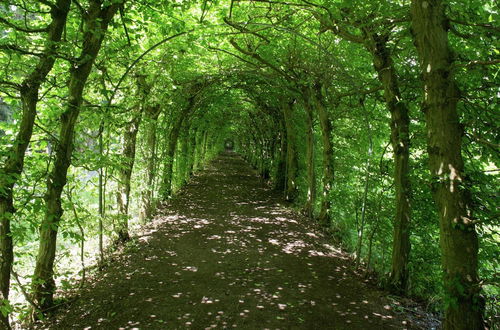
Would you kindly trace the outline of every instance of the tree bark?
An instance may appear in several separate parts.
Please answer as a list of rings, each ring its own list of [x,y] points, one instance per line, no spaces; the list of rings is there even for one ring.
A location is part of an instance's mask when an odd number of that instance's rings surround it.
[[[38,93],[41,85],[55,63],[56,55],[70,8],[71,0],[58,0],[51,10],[51,22],[48,27],[45,48],[37,64],[28,76],[23,81],[20,89],[22,109],[22,115],[18,132],[12,145],[6,153],[7,157],[4,165],[0,170],[0,225],[0,306],[4,300],[8,300],[10,288],[10,281],[13,258],[13,244],[10,223],[15,211],[13,200],[14,186],[23,170],[25,153],[31,139],[37,111]],[[0,314],[0,324],[10,329],[9,315]]]
[[[305,206],[304,207],[304,211],[307,216],[312,219],[314,216],[314,205],[316,197],[316,180],[314,158],[314,134],[313,111],[308,99],[306,99],[304,103],[305,110],[306,114],[306,145],[307,149],[306,151],[307,173],[308,188]]]
[[[293,102],[284,101],[282,105],[282,110],[283,110],[286,133],[287,144],[286,161],[286,178],[285,199],[290,202],[294,201],[297,195],[297,185],[296,180],[298,168],[298,163],[296,147],[296,138],[294,129],[292,113],[293,111]]]
[[[188,177],[190,177],[193,175],[195,167],[196,157],[197,141],[196,136],[197,138],[198,128],[193,126],[191,131],[190,129],[189,140],[190,140],[189,145],[189,160],[188,173]]]
[[[457,106],[460,95],[452,70],[453,59],[448,40],[448,21],[445,15],[443,2],[439,0],[412,0],[411,8],[412,30],[422,72],[424,87],[424,97],[422,109],[425,114],[427,129],[427,144],[429,156],[429,165],[432,177],[433,193],[438,209],[440,223],[440,242],[444,272],[445,308],[444,329],[466,329],[473,330],[484,329],[482,314],[484,308],[480,296],[480,284],[478,276],[478,239],[472,214],[470,193],[465,182],[464,164],[461,153],[461,140],[464,132],[457,112]]]
[[[358,224],[357,220],[357,230],[358,238],[357,236],[356,257],[355,259],[356,267],[359,267],[361,260],[361,255],[364,236],[364,229],[366,222],[366,215],[368,198],[370,175],[370,169],[371,161],[373,150],[373,143],[371,133],[371,128],[368,123],[368,128],[369,146],[367,156],[365,171],[365,175],[363,195],[362,201],[361,218]]]
[[[318,219],[321,224],[325,226],[330,226],[330,211],[331,207],[330,196],[330,192],[332,188],[334,180],[333,149],[332,136],[332,125],[330,116],[326,107],[322,100],[321,89],[320,85],[316,84],[313,91],[311,91],[311,99],[317,110],[321,129],[323,148],[323,178],[322,183],[323,183],[321,203],[320,213]]]
[[[128,227],[128,214],[132,172],[135,161],[137,135],[142,119],[142,115],[144,107],[142,104],[139,104],[132,120],[126,125],[122,141],[123,147],[122,155],[123,163],[118,172],[117,201],[119,220],[118,219],[117,233],[118,235],[117,242],[122,243],[129,240],[130,238]]]
[[[145,185],[141,194],[141,209],[139,217],[141,222],[145,223],[151,219],[153,192],[153,185],[155,173],[156,159],[157,121],[161,110],[160,106],[151,106],[146,108],[145,115],[145,124],[144,126],[145,135],[146,171],[144,181]]]
[[[188,103],[184,109],[180,112],[176,118],[174,118],[174,122],[168,136],[168,140],[167,149],[165,156],[165,163],[163,171],[163,177],[161,191],[160,193],[161,199],[166,200],[170,198],[172,194],[172,184],[173,166],[176,148],[181,128],[184,121],[194,107],[195,103],[195,96],[191,96],[188,101]]]
[[[196,147],[194,150],[194,160],[195,158],[194,165],[194,171],[198,171],[200,168],[202,161],[203,144],[206,137],[206,129],[202,129],[197,131],[196,140]]]
[[[389,287],[395,293],[406,293],[408,285],[408,264],[411,245],[410,246],[411,194],[409,175],[409,151],[410,147],[409,128],[410,120],[407,106],[402,99],[398,82],[398,77],[392,59],[390,51],[387,46],[387,36],[382,36],[372,32],[366,27],[364,33],[365,47],[372,55],[374,67],[383,86],[386,105],[391,115],[391,144],[393,149],[394,159],[395,207],[396,211],[394,221],[393,236],[392,259]]]
[[[74,130],[81,106],[84,87],[100,48],[110,22],[121,4],[115,3],[101,8],[101,1],[91,0],[85,20],[86,29],[83,38],[82,51],[78,61],[78,65],[71,69],[68,91],[68,101],[66,107],[60,118],[61,123],[59,137],[59,142],[56,147],[54,164],[49,174],[45,196],[46,209],[45,216],[40,227],[40,243],[32,282],[33,296],[33,301],[40,307],[42,312],[53,306],[53,295],[55,288],[55,283],[53,277],[53,267],[56,250],[56,242],[59,223],[61,219],[63,211],[61,204],[61,194],[67,180],[67,172],[70,165],[73,147]]]
[[[183,186],[187,181],[188,176],[189,156],[189,139],[190,123],[185,123],[180,139],[180,152],[181,152],[179,165],[178,168],[178,174],[180,178],[180,185]]]
[[[99,248],[99,261],[102,266],[104,259],[104,219],[105,215],[104,202],[104,170],[101,164],[98,173],[98,209],[99,215],[98,226],[99,234],[98,232]],[[101,118],[99,133],[99,153],[100,157],[103,157],[104,151],[104,143],[103,139],[104,129],[104,122]]]
[[[274,189],[280,191],[284,191],[286,184],[286,158],[287,142],[286,131],[284,123],[284,119],[279,121],[280,130],[279,141],[280,145],[278,150],[279,152],[276,168],[276,176],[275,180]]]

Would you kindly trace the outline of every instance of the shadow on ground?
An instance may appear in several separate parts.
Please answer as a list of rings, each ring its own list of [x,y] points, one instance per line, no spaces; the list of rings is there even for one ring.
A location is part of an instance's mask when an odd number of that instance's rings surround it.
[[[366,284],[351,269],[349,259],[328,242],[315,224],[297,215],[282,205],[279,196],[261,184],[258,178],[243,160],[234,154],[224,154],[214,161],[208,168],[193,179],[136,241],[135,245],[122,255],[83,291],[80,298],[65,310],[58,313],[48,328],[53,329],[176,329],[181,328],[204,329],[216,328],[267,329],[401,329],[411,327],[408,316],[397,312],[383,293]]]

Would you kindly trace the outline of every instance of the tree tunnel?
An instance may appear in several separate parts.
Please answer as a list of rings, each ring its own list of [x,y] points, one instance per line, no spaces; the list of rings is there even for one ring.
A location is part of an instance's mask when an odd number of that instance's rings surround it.
[[[498,56],[498,12],[493,1],[473,0],[458,4],[437,0],[423,0],[380,2],[324,1],[147,1],[55,0],[33,1],[9,0],[0,4],[0,323],[9,329],[9,316],[41,318],[57,305],[54,294],[73,275],[84,279],[88,264],[104,264],[107,252],[127,244],[136,228],[148,224],[190,180],[222,152],[235,152],[251,165],[263,183],[279,192],[288,205],[314,222],[318,222],[329,237],[352,255],[355,266],[377,276],[379,284],[393,293],[423,300],[443,317],[443,329],[483,329],[485,324],[498,324],[498,307],[492,298],[498,295],[498,217],[494,214],[498,184]]]

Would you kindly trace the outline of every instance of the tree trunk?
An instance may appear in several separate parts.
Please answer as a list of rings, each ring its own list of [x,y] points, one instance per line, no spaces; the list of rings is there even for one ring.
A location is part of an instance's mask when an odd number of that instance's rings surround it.
[[[183,186],[187,181],[188,168],[189,156],[189,149],[188,151],[189,143],[189,123],[183,127],[180,142],[180,154],[181,152],[180,159],[178,169],[178,174],[180,178],[180,186]]]
[[[123,160],[123,163],[118,172],[117,200],[118,212],[119,217],[117,231],[118,236],[117,241],[121,243],[129,240],[130,238],[128,227],[128,214],[132,172],[135,161],[137,135],[141,121],[142,121],[143,105],[139,104],[132,120],[126,125],[122,142],[123,146],[122,156]]]
[[[146,108],[144,121],[145,119],[145,143],[146,171],[144,180],[144,187],[141,194],[141,208],[139,217],[141,222],[145,223],[151,219],[153,192],[153,185],[155,173],[156,151],[156,143],[157,135],[156,131],[157,127],[157,122],[161,109],[159,106],[151,106]]]
[[[104,244],[103,240],[104,230],[104,226],[103,224],[105,215],[104,206],[104,170],[101,164],[100,166],[98,176],[98,205],[99,219],[98,223],[99,233],[99,261],[102,266],[104,259]],[[101,158],[104,153],[104,144],[103,140],[104,128],[104,122],[105,121],[101,120],[99,132],[99,154]]]
[[[189,148],[190,146],[189,155],[188,178],[189,177],[193,175],[195,167],[196,153],[197,143],[196,139],[197,133],[198,131],[196,127],[193,127],[193,130],[190,131],[189,140],[190,138]]]
[[[203,162],[206,158],[206,154],[208,150],[208,145],[209,135],[207,129],[204,133],[203,145],[202,148],[201,161]]]
[[[283,102],[282,106],[283,108],[285,127],[286,131],[287,145],[286,176],[286,182],[285,199],[290,202],[295,200],[297,193],[297,185],[296,180],[298,168],[298,164],[297,153],[295,144],[296,142],[296,138],[294,128],[292,112],[293,110],[293,102]]]
[[[439,0],[412,0],[411,10],[412,20],[412,29],[422,71],[424,87],[423,111],[425,115],[427,127],[427,141],[433,193],[438,209],[440,224],[440,242],[444,272],[445,310],[444,329],[463,329],[473,330],[484,329],[482,317],[483,307],[478,276],[478,239],[472,214],[470,193],[465,182],[464,165],[461,153],[461,141],[463,130],[457,111],[457,105],[460,94],[452,72],[452,52],[448,43],[447,25],[448,21],[445,15],[443,2]]]
[[[309,218],[313,218],[314,214],[314,206],[316,195],[316,180],[314,158],[314,133],[313,112],[311,106],[309,102],[311,100],[306,99],[304,103],[306,114],[307,124],[306,139],[307,153],[306,157],[307,167],[307,173],[308,189],[306,203],[304,207],[304,212]]]
[[[170,198],[172,194],[172,182],[173,168],[175,153],[180,132],[183,123],[191,111],[194,107],[195,103],[195,97],[193,96],[189,98],[187,106],[180,112],[176,118],[174,118],[174,122],[168,136],[168,141],[167,148],[164,161],[165,163],[163,171],[163,177],[161,190],[160,195],[162,200],[166,200]]]
[[[287,142],[286,131],[285,127],[283,120],[280,120],[280,134],[279,136],[280,140],[279,153],[276,168],[276,176],[274,188],[279,191],[284,191],[286,184],[286,158]]]
[[[409,176],[409,128],[410,120],[407,106],[402,99],[399,87],[397,74],[387,45],[388,37],[375,34],[365,27],[365,46],[372,55],[374,67],[383,86],[386,105],[391,115],[391,144],[393,149],[395,168],[394,172],[395,192],[395,207],[396,211],[394,223],[391,272],[390,277],[390,289],[397,293],[406,293],[408,284],[408,264],[411,245],[410,247],[411,191]]]
[[[320,213],[318,219],[322,225],[329,227],[330,225],[330,211],[331,207],[330,196],[330,192],[332,188],[334,179],[333,153],[332,134],[332,125],[329,113],[322,101],[321,90],[321,86],[317,84],[311,94],[311,96],[318,113],[321,130],[323,147],[323,187]]]
[[[360,222],[358,226],[358,235],[356,251],[356,257],[355,262],[357,267],[360,265],[361,259],[362,244],[364,236],[364,228],[366,221],[366,214],[368,197],[370,174],[370,169],[371,159],[373,151],[373,144],[371,136],[371,129],[368,123],[369,146],[366,163],[365,176],[364,189],[363,193],[362,206],[361,217]]]
[[[45,196],[46,210],[40,229],[40,242],[32,284],[33,290],[33,301],[41,308],[42,312],[53,306],[53,295],[55,288],[53,276],[53,267],[56,251],[56,242],[59,223],[63,212],[61,204],[61,194],[67,179],[67,172],[70,165],[73,147],[74,130],[81,106],[83,90],[106,33],[109,24],[121,3],[115,3],[105,7],[101,8],[101,1],[91,0],[87,14],[85,18],[86,29],[83,38],[82,51],[77,65],[71,69],[68,91],[68,103],[60,118],[61,124],[58,143],[56,147],[55,161],[47,181],[47,188]]]
[[[51,10],[51,22],[48,29],[45,48],[37,64],[33,70],[22,83],[20,89],[22,108],[22,115],[18,133],[12,145],[6,153],[5,165],[0,170],[0,225],[0,306],[4,300],[8,300],[10,285],[10,279],[13,260],[13,245],[10,224],[12,217],[15,212],[13,201],[13,189],[23,169],[25,153],[31,138],[36,115],[39,88],[54,65],[57,51],[70,7],[71,0],[58,0]],[[0,314],[0,324],[10,329],[9,315]]]
[[[203,129],[196,132],[196,142],[194,152],[194,171],[198,171],[200,168],[203,143],[205,137],[206,131]]]

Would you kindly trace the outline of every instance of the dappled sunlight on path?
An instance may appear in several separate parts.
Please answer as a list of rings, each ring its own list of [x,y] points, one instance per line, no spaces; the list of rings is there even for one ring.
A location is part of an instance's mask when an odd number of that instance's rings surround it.
[[[401,329],[408,326],[403,316],[396,313],[384,294],[365,284],[349,267],[350,260],[326,240],[316,225],[283,206],[279,196],[264,186],[243,161],[235,155],[226,154],[220,157],[207,169],[193,179],[131,246],[82,293],[82,297],[65,311],[61,311],[50,328],[65,329],[165,329],[190,328],[194,329],[227,328],[256,329]]]

